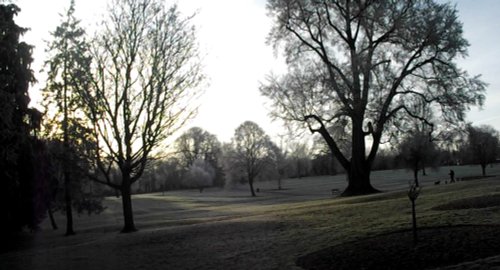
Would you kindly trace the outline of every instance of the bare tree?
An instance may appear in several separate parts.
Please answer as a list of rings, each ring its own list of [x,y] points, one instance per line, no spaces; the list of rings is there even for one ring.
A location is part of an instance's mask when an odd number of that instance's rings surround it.
[[[270,166],[271,170],[271,176],[277,178],[278,190],[282,190],[283,186],[282,180],[288,175],[287,171],[290,167],[287,160],[289,153],[283,149],[283,138],[284,137],[280,136],[280,146],[277,145],[271,142],[270,145],[270,149],[272,152],[272,166]]]
[[[243,171],[249,184],[252,196],[256,196],[253,186],[254,181],[256,178],[267,166],[272,164],[273,156],[274,152],[270,138],[265,133],[256,123],[249,121],[244,121],[236,130],[231,142],[232,146],[232,151],[231,165]]]
[[[439,154],[435,144],[431,139],[428,132],[416,130],[408,134],[398,146],[399,150],[399,155],[406,166],[413,171],[414,175],[414,184],[419,188],[418,173],[419,170],[424,170],[425,166],[433,165],[438,159]]]
[[[192,127],[175,140],[175,147],[184,170],[187,172],[196,160],[202,160],[208,163],[215,171],[215,177],[211,183],[217,186],[224,186],[224,179],[222,170],[219,159],[221,155],[221,145],[216,136],[198,127]]]
[[[131,185],[139,179],[162,142],[181,127],[197,110],[190,104],[199,94],[198,87],[203,78],[199,60],[194,28],[190,24],[191,17],[182,18],[175,5],[167,9],[159,0],[114,0],[109,10],[109,17],[104,23],[104,30],[98,34],[92,48],[93,66],[93,82],[90,88],[81,91],[89,111],[87,115],[93,126],[98,143],[95,153],[96,164],[94,180],[120,191],[122,199],[124,219],[123,232],[135,231],[131,197]],[[119,171],[118,180],[113,180],[112,173],[114,169]]]
[[[183,185],[190,188],[195,188],[199,189],[200,193],[202,193],[204,188],[212,186],[215,176],[215,170],[210,163],[202,159],[197,159],[189,166],[188,171],[184,174],[183,181]]]
[[[474,127],[469,125],[467,129],[468,135],[468,140],[467,144],[468,152],[473,161],[479,163],[481,166],[483,176],[486,176],[486,166],[493,162],[497,159],[500,152],[499,132],[492,127],[487,125],[483,125],[478,127]]]
[[[370,181],[370,171],[381,142],[388,141],[391,131],[412,117],[430,125],[430,120],[412,109],[416,107],[425,106],[435,113],[435,118],[452,123],[463,121],[465,113],[472,105],[483,104],[485,85],[478,77],[472,77],[456,66],[455,59],[466,55],[468,43],[463,37],[462,25],[458,19],[456,9],[449,4],[440,4],[430,0],[378,1],[342,1],[268,0],[268,9],[275,22],[268,41],[278,49],[284,49],[290,72],[282,77],[271,76],[266,84],[261,87],[261,93],[273,102],[274,116],[310,129],[314,133],[319,133],[327,143],[331,151],[348,174],[348,185],[343,195],[352,195],[376,192]],[[338,139],[347,138],[351,146],[349,151],[342,151]],[[335,136],[329,131],[333,128],[344,130],[343,137]]]
[[[418,242],[417,220],[416,215],[416,201],[421,191],[421,188],[417,186],[419,185],[416,183],[411,183],[410,186],[409,190],[407,194],[412,206],[412,224],[413,238],[413,242],[414,246],[416,246]]]
[[[216,161],[217,157],[220,153],[221,149],[221,145],[216,136],[198,127],[193,127],[186,131],[181,136],[176,139],[175,144],[176,149],[184,162],[186,167],[191,166],[195,160],[201,159],[205,160],[209,162]]]
[[[180,189],[182,182],[182,169],[179,160],[175,157],[170,157],[167,159],[158,159],[153,162],[152,166],[150,166],[146,173],[151,177],[155,178],[159,184],[163,195],[165,191],[176,189]]]
[[[295,177],[300,178],[304,176],[309,176],[310,172],[312,152],[307,143],[303,142],[293,142],[288,143],[289,155],[289,160],[291,164],[290,169],[294,169],[295,173]]]

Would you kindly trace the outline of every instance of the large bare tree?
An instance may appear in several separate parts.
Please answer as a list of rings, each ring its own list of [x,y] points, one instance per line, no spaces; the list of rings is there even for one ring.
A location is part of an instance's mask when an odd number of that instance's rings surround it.
[[[448,4],[440,4],[430,0],[404,0],[374,1],[344,0],[322,1],[292,0],[268,0],[268,10],[275,22],[268,41],[278,49],[283,49],[289,65],[289,73],[281,77],[271,76],[260,91],[273,102],[274,116],[308,127],[311,132],[321,134],[333,154],[348,173],[348,185],[343,195],[367,194],[375,191],[370,182],[370,171],[381,142],[388,141],[389,133],[396,127],[400,130],[404,130],[406,120],[413,118],[435,128],[439,125],[413,109],[424,106],[433,112],[434,118],[453,123],[460,122],[471,105],[481,105],[484,99],[485,84],[477,77],[472,77],[456,65],[455,60],[466,55],[468,43],[463,37],[462,25],[458,19],[456,9]],[[351,146],[348,151],[343,151],[338,139],[347,139]]]
[[[131,185],[139,180],[149,162],[158,151],[158,146],[168,137],[182,126],[196,111],[192,102],[200,93],[199,88],[203,78],[199,59],[194,27],[190,23],[191,17],[182,17],[175,5],[167,9],[159,0],[114,0],[109,10],[109,18],[104,21],[104,30],[98,34],[92,48],[93,66],[93,82],[87,91],[82,91],[89,112],[88,116],[93,125],[98,144],[95,150],[96,166],[96,176],[94,180],[121,191],[124,217],[124,232],[135,231],[131,197]],[[113,177],[113,171],[119,171],[118,177]]]

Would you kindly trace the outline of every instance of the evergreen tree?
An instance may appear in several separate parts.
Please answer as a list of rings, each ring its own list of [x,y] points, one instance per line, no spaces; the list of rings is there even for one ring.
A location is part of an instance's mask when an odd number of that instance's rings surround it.
[[[33,60],[31,56],[32,47],[18,39],[28,30],[17,25],[14,21],[14,17],[20,10],[15,4],[0,4],[0,179],[2,186],[0,190],[0,211],[2,215],[2,222],[0,222],[0,249],[9,247],[14,235],[24,227],[28,226],[32,229],[36,228],[42,217],[40,209],[36,207],[37,197],[44,194],[36,193],[40,183],[36,180],[44,179],[42,175],[37,173],[37,168],[34,162],[37,158],[35,150],[39,149],[36,139],[32,136],[40,121],[41,114],[37,111],[28,107],[29,101],[28,91],[29,85],[35,81],[30,65]]]
[[[63,16],[61,23],[52,34],[53,39],[48,45],[47,51],[49,58],[45,63],[48,75],[46,87],[43,89],[46,113],[55,115],[48,116],[45,125],[49,139],[62,139],[63,146],[61,155],[64,187],[65,212],[67,221],[66,228],[66,235],[74,235],[72,212],[73,195],[76,191],[71,182],[77,180],[76,167],[71,165],[77,163],[72,153],[78,143],[79,138],[86,137],[89,133],[81,117],[85,114],[81,110],[81,101],[79,91],[87,88],[89,81],[89,71],[91,60],[88,53],[89,46],[85,39],[85,31],[80,25],[80,21],[74,17],[75,4],[72,0],[69,8]]]

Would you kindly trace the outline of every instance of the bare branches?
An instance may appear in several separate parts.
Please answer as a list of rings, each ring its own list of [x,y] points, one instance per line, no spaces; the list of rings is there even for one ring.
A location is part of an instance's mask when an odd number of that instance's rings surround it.
[[[110,165],[105,166],[103,162],[98,163],[99,172],[106,177],[111,173],[110,167],[121,170],[123,175],[128,174],[129,183],[121,183],[127,185],[138,180],[155,151],[162,141],[183,125],[196,111],[196,107],[189,104],[198,97],[200,92],[198,88],[203,79],[195,39],[194,30],[190,25],[190,17],[181,18],[176,6],[166,10],[159,1],[151,0],[136,1],[124,0],[116,0],[108,21],[104,23],[104,31],[98,34],[92,49],[94,59],[94,70],[92,86],[83,96],[89,111],[88,116],[95,128],[95,133],[102,145],[97,149],[100,160],[108,160]],[[110,181],[101,181],[109,185]]]
[[[325,27],[322,22],[321,18],[323,14],[317,9],[315,13],[317,17],[316,20],[312,20],[310,13],[301,5],[299,0],[298,5],[300,11],[298,17],[288,18],[288,22],[286,25],[286,29],[292,33],[306,46],[316,53],[323,61],[330,75],[330,82],[337,93],[338,96],[344,104],[345,108],[350,106],[349,101],[344,92],[341,85],[337,81],[337,76],[341,78],[343,85],[348,87],[352,90],[351,82],[340,67],[332,62],[325,42],[327,42],[327,33],[321,29]],[[345,38],[338,28],[335,27],[337,33],[343,38]],[[312,30],[312,26],[316,24],[317,28],[316,33]]]
[[[331,147],[333,153],[341,159],[345,159],[336,146],[328,129],[338,121],[345,118],[350,124],[352,138],[372,136],[372,145],[369,156],[365,158],[365,140],[351,141],[358,154],[369,163],[374,159],[383,133],[395,125],[416,119],[428,125],[434,124],[433,115],[421,115],[412,110],[412,106],[419,105],[430,111],[440,111],[440,116],[447,121],[462,121],[464,113],[474,104],[480,104],[484,98],[484,85],[457,68],[454,62],[455,56],[466,52],[467,42],[462,36],[461,24],[457,20],[456,11],[452,6],[431,1],[327,1],[275,0],[268,3],[269,12],[278,19],[270,37],[276,47],[283,45],[291,67],[288,74],[279,80],[271,78],[266,85],[261,87],[261,93],[272,100],[274,109],[273,114],[287,121],[300,123],[312,132],[321,134]],[[312,126],[310,120],[317,125]]]
[[[319,117],[315,115],[305,115],[304,120],[307,124],[309,128],[309,130],[313,133],[318,133],[323,137],[335,156],[339,161],[344,168],[348,168],[349,166],[349,162],[342,153],[334,139],[331,136],[320,117]],[[318,128],[314,128],[309,120],[314,120],[319,126]]]
[[[245,121],[236,129],[231,142],[230,153],[226,153],[226,155],[232,155],[230,165],[244,172],[249,183],[252,195],[255,196],[255,193],[253,189],[253,182],[256,177],[263,172],[266,167],[270,165],[270,160],[274,160],[275,151],[277,148],[272,142],[269,137],[260,126],[251,121]]]

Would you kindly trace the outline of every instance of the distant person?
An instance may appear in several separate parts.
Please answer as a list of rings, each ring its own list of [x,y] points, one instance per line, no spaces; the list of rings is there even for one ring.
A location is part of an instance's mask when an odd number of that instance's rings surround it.
[[[455,177],[454,179],[455,174],[453,170],[450,170],[450,174],[449,172],[450,178],[450,183],[456,182],[455,181]]]

